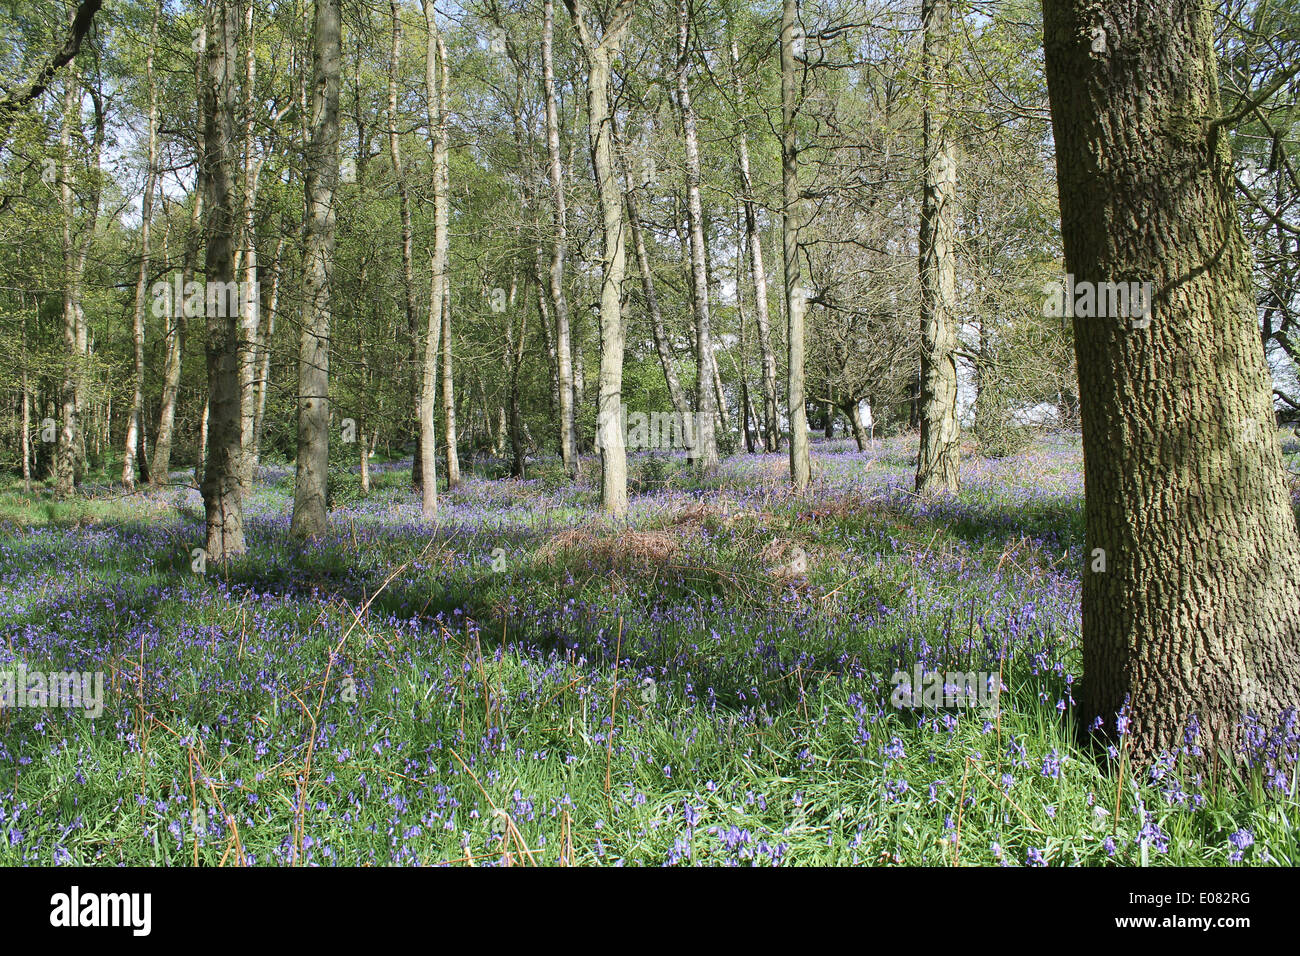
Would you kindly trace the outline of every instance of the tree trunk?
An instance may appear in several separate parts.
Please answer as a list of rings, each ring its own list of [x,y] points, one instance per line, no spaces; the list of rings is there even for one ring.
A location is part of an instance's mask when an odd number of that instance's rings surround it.
[[[256,57],[254,8],[251,0],[244,0],[244,75],[240,107],[243,123],[241,132],[242,176],[240,195],[239,244],[236,254],[236,270],[247,293],[240,296],[240,327],[241,445],[243,452],[240,471],[241,493],[246,498],[251,492],[256,466],[254,437],[259,328],[260,324],[255,210],[262,161],[257,156],[254,129],[254,105],[256,84]]]
[[[210,415],[210,403],[205,396],[202,408],[197,446],[196,461],[194,472],[195,482],[201,487],[203,483],[206,465],[206,453],[208,438]]]
[[[165,361],[161,402],[150,480],[156,484],[167,482],[170,469],[174,432],[175,413],[178,399],[188,315],[183,302],[171,301],[167,337],[167,357]],[[182,292],[193,279],[200,243],[203,237],[203,198],[206,192],[206,167],[203,132],[206,128],[204,83],[205,69],[206,29],[201,27],[197,41],[194,78],[198,93],[196,107],[197,127],[201,134],[195,138],[195,159],[196,177],[188,232],[186,237],[181,276]],[[201,441],[197,458],[202,459],[204,445]],[[201,483],[200,470],[196,474],[196,482]]]
[[[164,362],[159,414],[150,473],[150,484],[161,485],[167,482],[171,464],[171,457],[183,356],[184,337],[187,324],[184,297],[177,303],[170,294],[165,301],[166,311],[166,356]],[[194,266],[201,237],[202,186],[197,177],[189,234],[187,238],[181,274],[181,289],[192,281]],[[164,229],[163,253],[166,260],[168,249],[168,232]]]
[[[65,363],[60,390],[60,418],[55,465],[55,497],[64,498],[74,494],[79,423],[79,381],[82,356],[78,336],[80,303],[78,299],[80,281],[76,274],[77,260],[74,242],[75,208],[72,186],[71,128],[80,118],[80,103],[78,74],[74,66],[66,75],[60,139],[61,161],[60,174],[61,246],[64,273],[62,307]]]
[[[259,364],[255,386],[256,393],[251,449],[249,455],[254,467],[259,463],[264,430],[265,416],[270,377],[270,351],[275,331],[281,283],[281,271],[283,259],[283,250],[286,240],[283,234],[278,237],[271,267],[272,285],[267,305],[264,332],[260,333],[258,350]]]
[[[618,184],[612,142],[612,123],[609,95],[612,56],[617,52],[632,16],[633,0],[620,0],[599,43],[588,30],[584,0],[565,0],[587,61],[589,137],[603,220],[603,273],[600,302],[601,357],[598,405],[597,443],[601,458],[602,509],[609,515],[623,517],[628,507],[626,444],[622,426],[622,383],[625,331],[621,306],[621,292],[625,269],[625,252],[623,213],[624,198]]]
[[[714,392],[716,372],[712,344],[703,215],[700,191],[701,175],[696,117],[691,98],[689,79],[690,49],[690,22],[687,0],[677,0],[677,50],[676,89],[683,130],[685,154],[685,174],[691,278],[692,309],[695,321],[695,353],[697,369],[695,396],[695,419],[689,453],[705,471],[713,470],[718,464],[716,425],[717,403]]]
[[[21,331],[22,335],[21,348],[22,367],[21,372],[21,433],[20,448],[22,459],[21,469],[25,494],[31,492],[31,395],[29,384],[27,338],[26,296],[20,293]]]
[[[779,450],[780,432],[777,405],[776,361],[771,339],[766,272],[764,263],[747,139],[747,132],[742,125],[737,137],[738,159],[743,196],[744,228],[750,255],[750,270],[755,292],[755,312],[762,366],[762,384],[764,404],[763,432],[765,450],[772,453]],[[731,44],[731,57],[734,98],[739,105],[742,101],[739,74],[739,56],[737,43],[733,40]]]
[[[555,310],[557,376],[558,380],[561,454],[565,470],[572,478],[577,472],[577,454],[576,419],[570,315],[564,284],[565,259],[567,250],[567,213],[560,153],[559,122],[553,60],[554,0],[544,0],[544,15],[542,53],[545,90],[548,155],[548,174],[553,197],[553,214],[554,234],[549,275],[549,295]]]
[[[528,307],[527,298],[527,279],[521,305],[516,302],[517,281],[513,276],[508,300],[510,314],[506,316],[507,344],[507,367],[509,379],[509,435],[512,453],[511,476],[521,479],[525,477],[525,450],[523,440],[523,427],[520,402],[519,374],[522,364],[526,339]],[[517,338],[514,331],[513,314],[516,310],[520,313],[520,326]]]
[[[854,438],[859,452],[866,452],[868,444],[868,434],[861,417],[860,402],[854,401],[842,405],[842,410],[850,422]]]
[[[640,223],[639,203],[635,185],[629,182],[626,197],[628,212],[628,230],[631,237],[642,281],[642,289],[651,322],[654,341],[674,410],[683,422],[689,422],[690,409],[685,392],[680,383],[670,342],[665,329],[662,312],[655,287],[653,273]]]
[[[296,473],[292,533],[300,538],[323,535],[328,523],[327,498],[329,431],[329,341],[331,317],[331,274],[333,269],[336,225],[334,195],[339,175],[339,82],[341,57],[339,0],[316,0],[315,8],[311,136],[306,158],[304,180],[308,214],[304,245],[303,317],[299,351],[299,375]]]
[[[437,399],[437,370],[447,269],[449,213],[446,110],[448,74],[445,46],[435,20],[433,0],[423,0],[427,31],[425,70],[428,126],[432,144],[432,170],[435,224],[434,243],[431,260],[430,307],[425,345],[421,392],[419,402],[422,515],[425,520],[433,520],[437,514],[436,452],[437,448],[434,418]]]
[[[240,473],[242,463],[239,364],[239,313],[226,296],[221,308],[206,308],[206,356],[209,386],[209,405],[203,490],[208,558],[220,562],[245,551]],[[219,282],[226,290],[233,286],[235,215],[231,178],[233,167],[234,64],[238,23],[233,0],[215,0],[210,8],[209,43],[206,58],[205,150],[208,222],[205,273],[209,288]]]
[[[390,0],[390,10],[392,21],[392,36],[388,90],[389,150],[399,197],[401,224],[401,240],[403,299],[412,370],[421,367],[421,352],[419,340],[413,264],[413,232],[410,201],[400,149],[399,125],[397,112],[398,86],[397,78],[400,65],[401,35],[400,13],[397,0]],[[411,378],[412,407],[416,412],[417,430],[419,421],[420,379],[413,371]],[[412,466],[412,487],[420,486],[420,457],[418,448]]]
[[[160,0],[154,7],[149,45],[145,61],[146,84],[148,92],[148,153],[145,186],[141,204],[141,257],[137,280],[132,328],[133,350],[133,387],[131,404],[128,411],[121,481],[128,488],[135,488],[136,465],[142,433],[141,422],[145,371],[144,364],[145,313],[150,261],[150,238],[157,163],[157,91],[153,68],[161,4]],[[148,480],[148,466],[141,455],[142,478]]]
[[[1208,0],[1126,0],[1109,4],[1104,25],[1096,20],[1096,6],[1081,0],[1045,0],[1046,67],[1056,147],[1065,265],[1076,283],[1150,283],[1149,313],[1074,318],[1084,449],[1086,500],[1082,709],[1109,729],[1127,704],[1129,750],[1140,763],[1180,746],[1190,717],[1198,717],[1207,762],[1239,758],[1251,714],[1266,732],[1300,701],[1300,547],[1274,423],[1269,370],[1261,347],[1245,246],[1234,207],[1232,162],[1220,105],[1212,38],[1214,7]]]
[[[803,216],[803,204],[798,175],[798,151],[796,126],[798,81],[795,45],[798,0],[783,0],[781,32],[783,245],[783,264],[788,333],[788,413],[790,428],[789,460],[792,486],[797,490],[806,489],[811,477],[811,467],[805,395],[805,316],[807,296],[800,279],[800,255],[799,232]]]
[[[460,469],[458,456],[451,327],[451,303],[449,278],[444,272],[444,291],[442,305],[442,399],[447,466],[446,486],[449,490],[460,483]],[[444,165],[444,177],[447,170]]]
[[[955,217],[956,162],[948,106],[952,64],[950,0],[922,0],[924,106],[922,122],[924,177],[919,243],[921,363],[920,440],[916,487],[920,494],[957,491],[959,478],[959,430],[957,412],[956,330],[952,313],[955,283],[954,223]]]

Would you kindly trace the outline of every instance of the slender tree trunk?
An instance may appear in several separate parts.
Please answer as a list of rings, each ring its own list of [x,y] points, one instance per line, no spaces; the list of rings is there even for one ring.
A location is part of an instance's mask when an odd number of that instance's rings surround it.
[[[755,292],[755,315],[762,365],[762,383],[764,407],[764,444],[767,452],[779,451],[780,433],[778,411],[776,359],[772,345],[768,302],[767,281],[751,173],[746,131],[742,125],[737,138],[739,168],[743,197],[745,235],[749,250],[751,276]],[[742,104],[738,47],[734,39],[731,44],[733,91],[737,103]]]
[[[332,313],[331,290],[336,227],[334,200],[339,174],[339,94],[341,59],[340,0],[315,0],[315,8],[311,136],[306,157],[304,181],[308,215],[304,246],[304,304],[299,356],[298,427],[294,508],[291,529],[295,537],[317,537],[326,531],[328,519],[327,492],[329,443],[329,341]]]
[[[570,316],[564,284],[565,260],[567,249],[567,213],[560,150],[559,122],[553,59],[554,0],[544,0],[544,17],[542,43],[542,55],[545,91],[548,156],[548,173],[553,200],[553,241],[548,290],[555,312],[557,376],[558,380],[561,454],[565,470],[572,478],[577,472],[576,420]]]
[[[20,294],[21,330],[22,334],[21,349],[22,370],[21,375],[21,447],[23,484],[25,493],[31,493],[31,394],[29,386],[26,301],[25,296]]]
[[[609,515],[623,517],[628,507],[626,444],[622,426],[622,384],[625,330],[620,301],[626,261],[623,214],[624,197],[617,181],[609,91],[612,56],[617,52],[631,19],[634,0],[620,0],[599,43],[588,30],[584,0],[565,0],[587,61],[589,137],[603,220],[603,273],[600,302],[601,357],[598,408],[598,446],[601,458],[602,509]]]
[[[526,337],[528,308],[526,281],[522,304],[517,303],[517,279],[512,277],[511,289],[508,298],[510,312],[506,320],[507,342],[507,367],[509,379],[509,436],[512,454],[511,476],[521,479],[525,477],[525,452],[520,401],[519,373],[522,366]],[[520,313],[520,328],[517,338],[514,331],[513,314],[516,310]]]
[[[442,305],[442,399],[447,467],[446,485],[449,490],[460,483],[460,469],[458,456],[451,327],[451,302],[449,277],[444,272],[444,289]],[[444,177],[447,169],[444,164]]]
[[[218,303],[225,307],[206,309],[206,354],[209,388],[206,455],[202,485],[208,558],[220,562],[245,551],[240,474],[242,451],[240,444],[239,314],[229,301]],[[234,261],[235,212],[231,179],[235,162],[233,145],[234,79],[238,25],[234,0],[215,0],[209,7],[208,45],[206,61],[204,157],[206,165],[207,244],[205,266],[207,284],[229,289],[235,278]]]
[[[1213,42],[1214,6],[1209,0],[1122,0],[1108,4],[1103,25],[1094,4],[1077,0],[1045,0],[1046,69],[1055,137],[1066,271],[1080,284],[1150,283],[1149,312],[1123,307],[1118,294],[1107,293],[1107,316],[1073,318],[1083,429],[1086,502],[1082,705],[1085,718],[1114,729],[1116,714],[1127,705],[1127,747],[1139,763],[1181,746],[1191,716],[1199,721],[1206,763],[1237,759],[1255,721],[1260,739],[1300,702],[1300,547],[1274,422],[1270,376],[1258,333],[1246,248],[1237,219],[1226,121],[1221,122]]]
[[[257,463],[254,437],[260,308],[256,238],[256,202],[262,162],[257,154],[254,126],[254,105],[256,93],[256,60],[254,7],[252,0],[244,0],[244,75],[241,100],[243,127],[241,132],[242,176],[240,195],[239,247],[236,256],[236,270],[243,282],[240,300],[240,322],[241,444],[243,455],[240,472],[241,492],[245,498],[251,493]]]
[[[392,21],[392,37],[388,86],[388,102],[389,150],[398,192],[401,221],[401,239],[403,302],[405,311],[406,333],[409,339],[411,378],[411,408],[416,411],[417,431],[419,422],[420,378],[413,372],[422,365],[418,327],[413,260],[413,233],[410,200],[400,148],[399,122],[397,109],[401,43],[401,21],[397,0],[390,0],[390,10]],[[420,453],[418,448],[413,460],[412,475],[413,488],[420,485]]]
[[[703,214],[700,192],[701,174],[696,117],[691,98],[689,79],[690,51],[690,21],[687,0],[677,0],[677,37],[676,92],[683,130],[685,154],[685,182],[687,203],[692,309],[695,320],[695,353],[697,369],[695,396],[695,417],[690,454],[705,471],[716,468],[718,460],[715,418],[718,404],[714,393],[716,369],[712,346],[711,323]]]
[[[184,296],[177,302],[169,295],[165,300],[166,346],[159,414],[150,473],[150,484],[161,485],[168,481],[181,373],[186,316]],[[190,235],[187,239],[183,262],[181,288],[191,281],[201,233],[201,185],[197,185],[192,206],[196,211],[192,218]],[[164,228],[163,253],[165,260],[168,254],[168,229]]]
[[[858,451],[863,452],[867,450],[868,438],[866,429],[862,421],[859,402],[853,401],[841,406],[842,410],[849,420]]]
[[[447,166],[446,88],[449,77],[444,43],[436,23],[433,0],[423,0],[427,31],[426,58],[426,88],[429,131],[432,143],[435,232],[431,266],[430,307],[425,345],[422,385],[419,401],[422,513],[425,520],[432,520],[437,516],[436,443],[434,415],[437,401],[437,370],[448,255],[449,204]]]
[[[278,237],[271,267],[272,285],[267,305],[264,331],[259,336],[259,367],[255,384],[256,393],[251,451],[249,456],[255,468],[260,461],[260,454],[264,429],[265,415],[270,379],[270,351],[275,331],[281,284],[281,270],[286,239],[283,234]]]
[[[680,383],[670,341],[666,332],[661,308],[655,287],[653,272],[640,223],[639,202],[635,185],[629,182],[626,194],[628,213],[628,228],[640,273],[643,293],[651,322],[656,351],[660,360],[671,402],[681,421],[690,422],[690,408],[685,392]]]
[[[798,0],[783,0],[781,35],[783,240],[783,265],[788,334],[788,413],[790,429],[789,453],[791,482],[796,491],[806,488],[811,478],[811,465],[805,395],[805,317],[807,296],[801,282],[801,273],[799,233],[803,217],[803,200],[799,183],[796,121],[798,110],[798,64],[795,47]]]
[[[201,487],[203,483],[206,467],[206,452],[208,440],[210,413],[210,401],[205,397],[202,408],[197,446],[196,462],[194,472],[195,482]]]
[[[78,75],[75,67],[69,70],[65,80],[63,112],[60,134],[61,165],[60,172],[61,247],[64,273],[62,306],[65,366],[60,391],[60,419],[55,464],[55,497],[64,498],[74,494],[76,471],[75,465],[79,428],[79,379],[81,372],[82,353],[78,337],[80,303],[76,300],[80,283],[76,276],[76,257],[74,241],[75,209],[72,186],[73,175],[71,157],[71,127],[80,120],[80,97]]]
[[[953,311],[955,280],[954,218],[955,214],[956,161],[950,126],[948,85],[952,75],[951,20],[950,0],[922,0],[924,106],[922,122],[924,177],[919,243],[921,363],[920,448],[915,488],[922,494],[957,491],[959,478],[959,428],[957,414],[956,326]]]
[[[549,385],[548,398],[548,412],[550,417],[558,423],[559,409],[559,384],[557,351],[555,341],[555,331],[546,292],[547,282],[541,247],[538,246],[535,273],[539,313],[539,326],[542,333],[544,346],[547,352]],[[473,447],[473,440],[471,435],[471,447]]]
[[[161,4],[160,0],[154,7],[149,45],[145,60],[146,85],[148,92],[148,152],[145,188],[141,205],[141,257],[137,280],[132,328],[133,348],[133,387],[131,404],[128,411],[121,482],[128,488],[135,488],[137,456],[142,434],[141,422],[145,373],[144,362],[145,314],[150,262],[150,238],[157,163],[157,91],[153,68]],[[139,459],[145,473],[142,477],[148,481],[148,466],[142,455]]]
[[[174,437],[175,415],[179,392],[185,338],[189,317],[184,303],[170,301],[167,346],[159,420],[151,470],[151,481],[156,484],[168,481]],[[194,82],[198,92],[196,110],[198,135],[195,139],[195,186],[181,272],[182,293],[193,279],[200,243],[203,237],[203,198],[207,190],[204,146],[205,116],[205,71],[206,27],[200,27],[195,63]],[[200,442],[197,458],[202,460],[205,440]],[[196,482],[201,483],[201,468],[196,474]]]

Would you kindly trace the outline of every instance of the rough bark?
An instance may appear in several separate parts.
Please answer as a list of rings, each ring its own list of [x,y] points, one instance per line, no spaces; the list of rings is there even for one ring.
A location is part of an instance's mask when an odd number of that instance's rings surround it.
[[[922,124],[924,176],[919,240],[920,320],[921,349],[920,446],[915,489],[922,494],[957,491],[959,477],[959,430],[957,412],[956,328],[953,307],[955,284],[954,221],[955,217],[956,163],[948,104],[952,62],[951,26],[952,12],[949,0],[922,0],[924,102]]]
[[[298,537],[314,537],[326,532],[328,517],[327,494],[329,433],[329,338],[332,313],[331,288],[336,227],[334,198],[339,176],[339,91],[341,63],[341,32],[339,0],[316,0],[313,40],[313,84],[310,139],[305,164],[304,184],[308,213],[304,244],[303,313],[299,352],[298,419],[294,509],[291,530]]]
[[[1241,751],[1244,718],[1253,714],[1267,728],[1300,700],[1300,548],[1273,417],[1270,377],[1259,336],[1245,248],[1233,199],[1232,163],[1220,109],[1212,36],[1214,7],[1208,0],[1115,0],[1100,20],[1095,4],[1078,0],[1045,0],[1046,68],[1056,148],[1065,266],[1076,282],[1151,282],[1151,310],[1148,316],[1073,318],[1084,445],[1086,513],[1081,700],[1085,718],[1113,731],[1117,713],[1127,705],[1127,747],[1140,763],[1183,743],[1188,720],[1196,714],[1207,761]]]
[[[226,307],[206,309],[206,357],[209,391],[202,490],[205,505],[206,549],[209,559],[220,562],[245,551],[240,474],[243,453],[240,445],[239,314],[227,301],[220,304]],[[208,284],[222,283],[228,289],[235,279],[234,260],[235,207],[231,180],[235,163],[233,141],[235,41],[238,29],[234,0],[217,0],[209,6],[208,45],[206,56],[204,153],[207,218],[206,279]]]

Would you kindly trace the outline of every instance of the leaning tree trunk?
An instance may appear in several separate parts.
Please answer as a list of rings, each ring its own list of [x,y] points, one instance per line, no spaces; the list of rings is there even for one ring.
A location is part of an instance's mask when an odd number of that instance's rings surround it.
[[[206,355],[209,389],[206,449],[202,490],[205,505],[206,549],[209,558],[219,562],[245,551],[241,492],[239,478],[242,461],[239,362],[239,313],[227,296],[222,308],[206,309]],[[216,0],[211,7],[206,63],[204,151],[207,218],[206,280],[209,286],[227,290],[234,286],[234,247],[235,213],[230,175],[234,165],[233,140],[235,37],[238,28],[233,0]]]
[[[841,409],[849,420],[857,448],[859,452],[866,452],[868,444],[868,435],[861,416],[860,401],[854,400],[841,406]]]
[[[784,0],[781,28],[782,154],[783,218],[783,263],[788,332],[788,413],[790,429],[789,461],[792,486],[798,491],[806,488],[811,478],[811,464],[805,394],[805,317],[807,297],[800,280],[799,232],[803,205],[798,176],[798,152],[796,127],[798,79],[795,43],[798,0]]]
[[[959,479],[959,432],[957,409],[956,329],[954,324],[955,258],[954,241],[956,166],[948,109],[952,59],[951,34],[952,11],[949,0],[922,0],[924,106],[922,122],[924,177],[919,242],[920,316],[921,349],[920,448],[915,484],[919,494],[957,491]]]
[[[334,197],[339,175],[339,127],[340,17],[339,0],[316,0],[313,67],[312,128],[306,159],[304,180],[308,211],[304,246],[303,317],[299,351],[298,428],[294,508],[291,529],[295,536],[308,537],[322,535],[328,526],[327,495],[329,439],[329,339],[332,306],[330,284],[333,265],[336,227]]]
[[[620,301],[626,256],[623,215],[624,198],[617,182],[612,140],[612,122],[609,92],[612,57],[617,53],[632,16],[633,0],[620,0],[599,43],[588,30],[584,0],[565,0],[587,61],[589,137],[594,172],[598,188],[603,224],[603,274],[600,302],[601,355],[598,406],[598,442],[601,459],[602,508],[606,513],[619,518],[627,513],[628,503],[626,445],[622,427],[621,401],[625,332]]]
[[[1080,389],[1086,493],[1082,706],[1085,718],[1111,727],[1127,704],[1128,746],[1141,762],[1180,745],[1191,716],[1198,718],[1208,762],[1241,750],[1248,714],[1268,727],[1300,702],[1300,547],[1273,418],[1270,376],[1259,338],[1245,247],[1234,206],[1231,156],[1220,108],[1212,35],[1214,6],[1209,0],[1115,0],[1100,22],[1094,2],[1045,0],[1046,70],[1056,146],[1065,266],[1076,283],[1151,283],[1148,315],[1107,292],[1109,317],[1073,318]]]

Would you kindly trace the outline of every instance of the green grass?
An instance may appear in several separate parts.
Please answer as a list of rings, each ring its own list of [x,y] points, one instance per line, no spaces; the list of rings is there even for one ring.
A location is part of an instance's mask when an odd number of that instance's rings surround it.
[[[710,511],[683,523],[690,477],[663,463],[640,467],[652,499],[627,528],[592,521],[590,488],[471,479],[444,499],[442,525],[420,529],[404,471],[381,473],[368,500],[334,514],[334,538],[299,549],[282,529],[291,491],[282,479],[259,487],[250,506],[250,555],[200,576],[189,568],[199,529],[177,491],[61,504],[12,490],[0,494],[0,545],[9,665],[104,669],[108,685],[104,718],[27,709],[0,716],[0,862],[168,864],[307,863],[876,864],[1227,865],[1233,832],[1251,831],[1242,863],[1297,864],[1296,788],[1266,790],[1258,772],[1229,787],[1204,785],[1177,761],[1157,775],[1079,746],[1069,694],[1078,668],[1077,566],[1082,559],[1082,509],[1076,492],[1016,496],[1015,488],[1077,476],[1077,449],[990,466],[945,513],[909,507],[904,499],[825,488],[809,498],[744,499],[745,475],[711,479]],[[1007,647],[998,718],[913,712],[890,707],[890,674],[922,657],[941,668],[974,669],[984,647]],[[772,572],[793,545],[805,550],[808,573],[789,579]],[[825,457],[828,483],[862,465]],[[558,535],[581,520],[573,548],[557,547]]]

